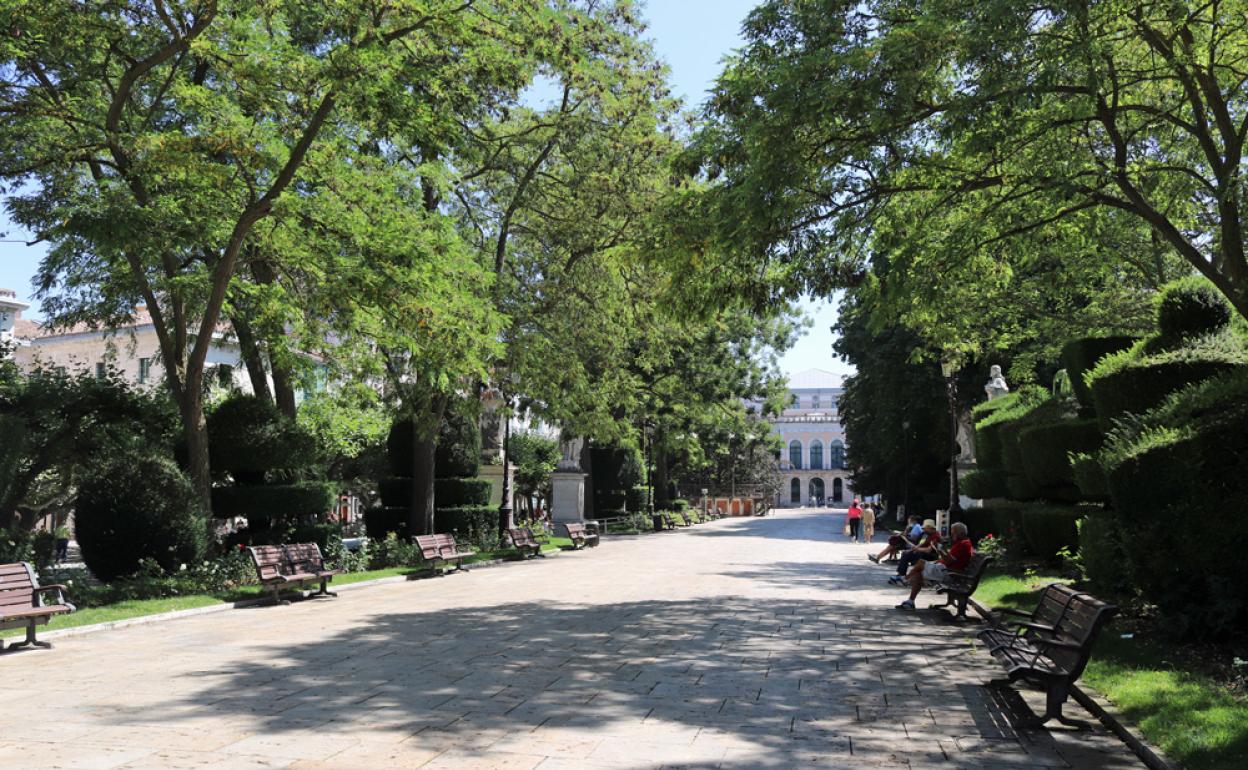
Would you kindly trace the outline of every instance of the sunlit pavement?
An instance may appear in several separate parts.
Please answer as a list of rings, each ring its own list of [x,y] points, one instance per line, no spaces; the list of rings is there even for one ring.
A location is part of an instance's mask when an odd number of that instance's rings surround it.
[[[804,510],[709,523],[669,533],[608,539],[597,549],[441,578],[362,588],[333,599],[233,611],[58,640],[54,648],[0,656],[0,674],[7,707],[0,723],[0,768],[532,768],[769,767],[1112,768],[1142,765],[1103,729],[1015,732],[1007,715],[1025,707],[1013,691],[984,686],[1002,672],[987,654],[971,645],[976,624],[954,625],[937,612],[893,610],[903,594],[884,585],[889,571],[866,561],[869,546],[844,542],[842,512]],[[1026,692],[1026,703],[1038,709],[1043,695]]]

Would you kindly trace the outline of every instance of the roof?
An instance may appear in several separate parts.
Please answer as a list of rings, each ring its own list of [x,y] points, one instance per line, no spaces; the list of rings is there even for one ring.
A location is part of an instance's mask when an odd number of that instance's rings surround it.
[[[108,327],[83,323],[78,323],[65,327],[50,327],[33,320],[19,319],[16,324],[15,331],[17,336],[32,340],[37,339],[64,336],[89,332],[115,333],[120,330],[136,328],[152,324],[152,318],[144,306],[135,307],[134,313],[129,321],[116,327]]]
[[[794,390],[809,389],[831,390],[843,388],[843,376],[820,369],[810,369],[788,376],[789,388]]]

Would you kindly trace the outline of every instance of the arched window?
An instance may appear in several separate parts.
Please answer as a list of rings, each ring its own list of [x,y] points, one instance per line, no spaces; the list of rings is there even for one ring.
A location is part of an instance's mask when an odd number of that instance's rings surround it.
[[[792,440],[789,446],[789,461],[791,469],[802,469],[802,447],[801,442],[797,440]]]
[[[844,498],[844,490],[842,478],[835,478],[833,481],[833,497],[832,495],[833,502],[842,502]]]
[[[799,479],[795,478],[791,480],[790,487],[790,503],[796,505],[801,503],[801,483]]]
[[[810,469],[823,470],[823,445],[820,440],[816,439],[811,442],[810,449]]]
[[[829,450],[829,469],[843,469],[845,466],[845,460],[844,456],[845,452],[843,443],[839,440],[833,440],[830,445]]]
[[[809,501],[811,505],[819,506],[823,504],[825,496],[825,487],[822,478],[812,478],[809,483]]]

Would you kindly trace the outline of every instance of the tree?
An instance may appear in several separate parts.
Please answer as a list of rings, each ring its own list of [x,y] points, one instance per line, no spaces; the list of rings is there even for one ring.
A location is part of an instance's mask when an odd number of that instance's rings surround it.
[[[562,456],[558,440],[533,431],[526,431],[512,434],[507,449],[508,460],[517,466],[515,474],[516,490],[520,499],[524,502],[523,510],[531,514],[530,501],[534,498],[545,501],[551,490],[551,478]]]
[[[971,240],[951,239],[929,256],[930,263],[947,266],[993,253],[1093,212],[1121,212],[1147,241],[1154,238],[1219,287],[1243,315],[1248,315],[1248,269],[1242,224],[1243,154],[1248,123],[1239,107],[1246,97],[1244,3],[1026,3],[1015,0],[910,3],[771,0],[752,12],[745,26],[746,45],[721,76],[688,163],[714,180],[707,196],[687,195],[680,205],[712,222],[716,241],[742,247],[718,254],[743,269],[766,259],[773,284],[821,291],[856,282],[882,228],[914,223],[902,237],[913,244],[929,235],[928,218],[938,225],[952,217],[975,224]],[[1149,249],[1107,255],[1128,260],[1146,256]],[[1099,258],[1085,250],[1068,255],[1073,262]],[[754,289],[776,291],[764,280]]]
[[[465,67],[498,67],[496,58],[474,56],[481,46],[518,55],[513,28],[546,24],[543,10],[515,0],[381,3],[328,0],[308,6],[205,0],[183,4],[152,2],[89,6],[60,0],[9,4],[0,13],[0,26],[13,34],[0,73],[0,177],[26,191],[7,200],[14,218],[52,246],[40,270],[40,295],[53,322],[115,323],[143,302],[157,330],[168,388],[179,405],[195,488],[206,505],[210,481],[201,391],[207,352],[220,326],[227,297],[258,223],[282,211],[310,159],[327,148],[322,137],[347,126],[385,128],[396,115],[425,116],[425,124],[439,130],[465,90]]]

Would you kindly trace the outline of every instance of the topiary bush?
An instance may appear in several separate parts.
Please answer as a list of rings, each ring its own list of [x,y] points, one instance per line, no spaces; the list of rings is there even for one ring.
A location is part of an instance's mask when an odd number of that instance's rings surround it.
[[[229,397],[215,408],[206,418],[211,466],[214,471],[228,471],[239,483],[263,483],[267,471],[278,469],[301,469],[315,464],[318,459],[316,443],[310,433],[282,414],[271,401],[256,396],[239,394]]]
[[[1114,514],[1106,511],[1093,511],[1079,521],[1079,565],[1083,578],[1089,582],[1094,591],[1109,595],[1114,595],[1130,590],[1129,571],[1123,567],[1128,563],[1124,545],[1129,541]]]
[[[1220,292],[1205,278],[1194,276],[1170,283],[1158,294],[1156,302],[1157,325],[1162,337],[1172,340],[1202,336],[1221,331],[1229,326],[1233,315],[1231,306]]]
[[[1071,452],[1094,452],[1101,446],[1103,436],[1095,419],[1069,420],[1046,422],[1022,428],[1017,438],[1024,472],[1042,500],[1077,503],[1083,495],[1076,483],[1069,456]]]
[[[999,498],[1005,498],[1009,493],[1005,474],[997,470],[985,469],[980,468],[966,473],[959,478],[959,488],[962,493],[973,499],[988,500]]]
[[[476,477],[480,471],[482,447],[481,432],[476,416],[453,412],[448,414],[440,430],[435,463],[435,478],[465,478]]]
[[[689,501],[684,499],[673,499],[670,504],[672,509],[679,512],[682,512],[690,508]]]
[[[75,512],[75,536],[87,565],[98,579],[108,582],[136,573],[142,559],[151,559],[167,572],[177,571],[182,565],[198,563],[206,553],[207,522],[188,478],[171,460],[152,456],[106,458],[84,478],[80,484]]]
[[[250,528],[257,531],[267,529],[275,525],[292,525],[302,517],[318,516],[333,509],[337,495],[337,486],[331,482],[309,481],[290,484],[277,484],[226,486],[212,488],[212,504],[216,518],[247,517]]]
[[[1071,464],[1072,476],[1083,500],[1097,502],[1106,502],[1109,498],[1109,490],[1103,471],[1095,453],[1086,452],[1082,453],[1072,452],[1069,458]]]
[[[1059,560],[1059,552],[1066,548],[1071,553],[1077,551],[1079,545],[1078,528],[1077,522],[1089,512],[1084,508],[1031,504],[1021,510],[1021,528],[1027,544],[1028,553],[1033,557],[1052,563]]]
[[[407,523],[408,509],[403,507],[374,506],[365,510],[365,527],[369,538],[375,540],[384,540],[388,534],[393,533],[405,540],[408,536],[408,530]]]
[[[455,506],[437,509],[435,519],[435,528],[438,533],[451,533],[456,535],[457,542],[464,542],[479,550],[493,550],[499,546],[498,526],[499,516],[499,508],[491,506]]]
[[[1088,416],[1094,415],[1092,394],[1085,380],[1087,372],[1091,371],[1103,357],[1129,348],[1136,342],[1137,338],[1126,336],[1110,336],[1108,337],[1091,337],[1072,340],[1063,347],[1061,354],[1061,361],[1067,372],[1072,391],[1081,407],[1088,412]]]
[[[638,485],[629,488],[626,493],[626,502],[627,510],[632,511],[645,511],[648,495],[648,491],[647,487]]]
[[[486,506],[490,505],[493,486],[489,480],[474,478],[440,478],[435,480],[435,499],[439,507],[475,506]]]

